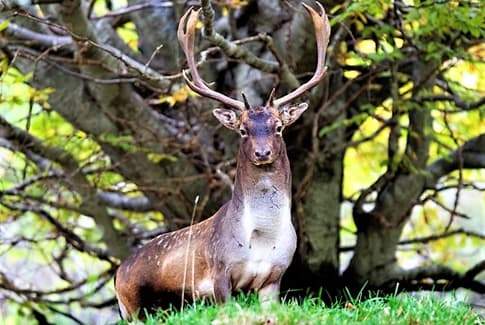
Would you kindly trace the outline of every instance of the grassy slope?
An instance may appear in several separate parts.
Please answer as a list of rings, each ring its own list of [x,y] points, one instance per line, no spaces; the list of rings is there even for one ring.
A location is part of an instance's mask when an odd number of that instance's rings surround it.
[[[325,306],[320,299],[307,299],[301,304],[289,302],[262,307],[254,297],[240,297],[230,302],[220,306],[200,303],[186,308],[183,312],[167,311],[162,311],[146,320],[145,324],[149,325],[160,324],[207,324],[218,325],[281,324],[418,324],[485,324],[485,320],[472,311],[470,307],[463,303],[443,300],[429,296],[418,298],[407,295],[385,297],[378,297],[359,302],[354,301],[343,306]]]

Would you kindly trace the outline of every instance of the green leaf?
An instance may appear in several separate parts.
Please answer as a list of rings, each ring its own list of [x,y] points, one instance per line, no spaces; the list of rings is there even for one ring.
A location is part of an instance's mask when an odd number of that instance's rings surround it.
[[[7,28],[10,22],[9,20],[5,20],[1,22],[0,23],[0,32],[1,32]]]

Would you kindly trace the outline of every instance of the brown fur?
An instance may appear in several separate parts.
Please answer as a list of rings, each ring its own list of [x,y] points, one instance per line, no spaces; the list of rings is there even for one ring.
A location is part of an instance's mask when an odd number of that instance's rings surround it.
[[[274,299],[278,297],[280,281],[291,261],[296,247],[296,236],[291,220],[290,210],[291,200],[291,172],[284,142],[281,135],[283,128],[294,123],[306,109],[308,105],[289,106],[288,104],[319,83],[325,75],[325,53],[330,35],[330,25],[322,6],[318,3],[320,13],[303,3],[314,24],[317,47],[317,65],[314,75],[306,82],[285,96],[275,99],[273,90],[266,105],[251,109],[246,99],[242,102],[228,97],[209,88],[199,75],[193,52],[196,26],[200,10],[189,9],[181,18],[177,32],[178,39],[186,56],[191,78],[183,74],[188,86],[199,95],[216,100],[240,112],[239,118],[235,112],[225,109],[214,109],[213,114],[225,126],[240,133],[242,138],[237,159],[238,163],[235,184],[231,199],[215,215],[200,223],[178,231],[162,235],[154,239],[121,264],[117,272],[115,289],[123,317],[130,318],[143,308],[163,307],[170,302],[178,302],[183,298],[211,297],[220,302],[224,301],[236,290],[256,290],[263,299]]]
[[[264,230],[253,229],[250,238],[244,236],[244,202],[263,195],[272,190],[276,195],[290,197],[291,181],[290,168],[285,146],[282,137],[275,132],[275,126],[281,123],[276,111],[264,108],[242,114],[239,125],[247,129],[248,136],[242,138],[237,160],[237,174],[232,198],[212,217],[202,222],[183,229],[156,237],[123,262],[118,270],[115,283],[118,300],[125,310],[125,317],[136,314],[139,310],[166,306],[170,303],[180,303],[183,288],[185,298],[211,297],[220,302],[224,301],[236,290],[259,290],[270,287],[274,287],[273,291],[277,291],[283,274],[290,262],[296,245],[296,237],[287,238],[290,242],[283,258],[261,274],[248,274],[244,257],[252,250],[251,243],[257,241],[259,236],[265,236]],[[253,154],[254,150],[262,147],[266,149],[271,148],[272,154],[262,165]],[[268,179],[268,184],[257,187],[261,179]],[[208,290],[204,292],[204,280],[208,285]],[[280,247],[273,247],[275,253]]]

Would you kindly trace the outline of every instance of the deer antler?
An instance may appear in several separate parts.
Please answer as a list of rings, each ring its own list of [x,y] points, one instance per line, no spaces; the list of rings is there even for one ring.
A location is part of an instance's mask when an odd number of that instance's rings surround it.
[[[289,102],[302,95],[303,93],[312,88],[320,82],[325,75],[327,68],[324,66],[325,60],[326,49],[328,45],[330,34],[330,25],[324,9],[318,1],[317,3],[322,14],[317,13],[313,8],[303,3],[303,5],[310,15],[312,19],[316,35],[317,51],[318,58],[316,71],[310,80],[296,89],[292,92],[280,98],[273,100],[273,107],[277,108]]]
[[[195,92],[202,96],[210,98],[220,102],[228,106],[241,111],[245,110],[245,104],[242,102],[231,98],[209,88],[203,81],[198,72],[194,56],[194,48],[195,28],[199,15],[200,9],[196,10],[190,8],[182,17],[179,23],[177,34],[180,43],[186,57],[192,81],[188,76],[186,70],[183,71],[183,75],[189,87]]]

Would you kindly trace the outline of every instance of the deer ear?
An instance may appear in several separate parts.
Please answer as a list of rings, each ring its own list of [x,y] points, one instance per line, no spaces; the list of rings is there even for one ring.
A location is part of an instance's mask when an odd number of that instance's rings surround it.
[[[282,122],[284,126],[288,126],[295,122],[302,114],[308,107],[308,103],[302,103],[296,106],[289,106],[282,109],[280,116]]]
[[[237,130],[239,126],[239,120],[236,114],[236,113],[231,110],[225,109],[214,109],[213,111],[213,115],[226,127],[233,130]]]

